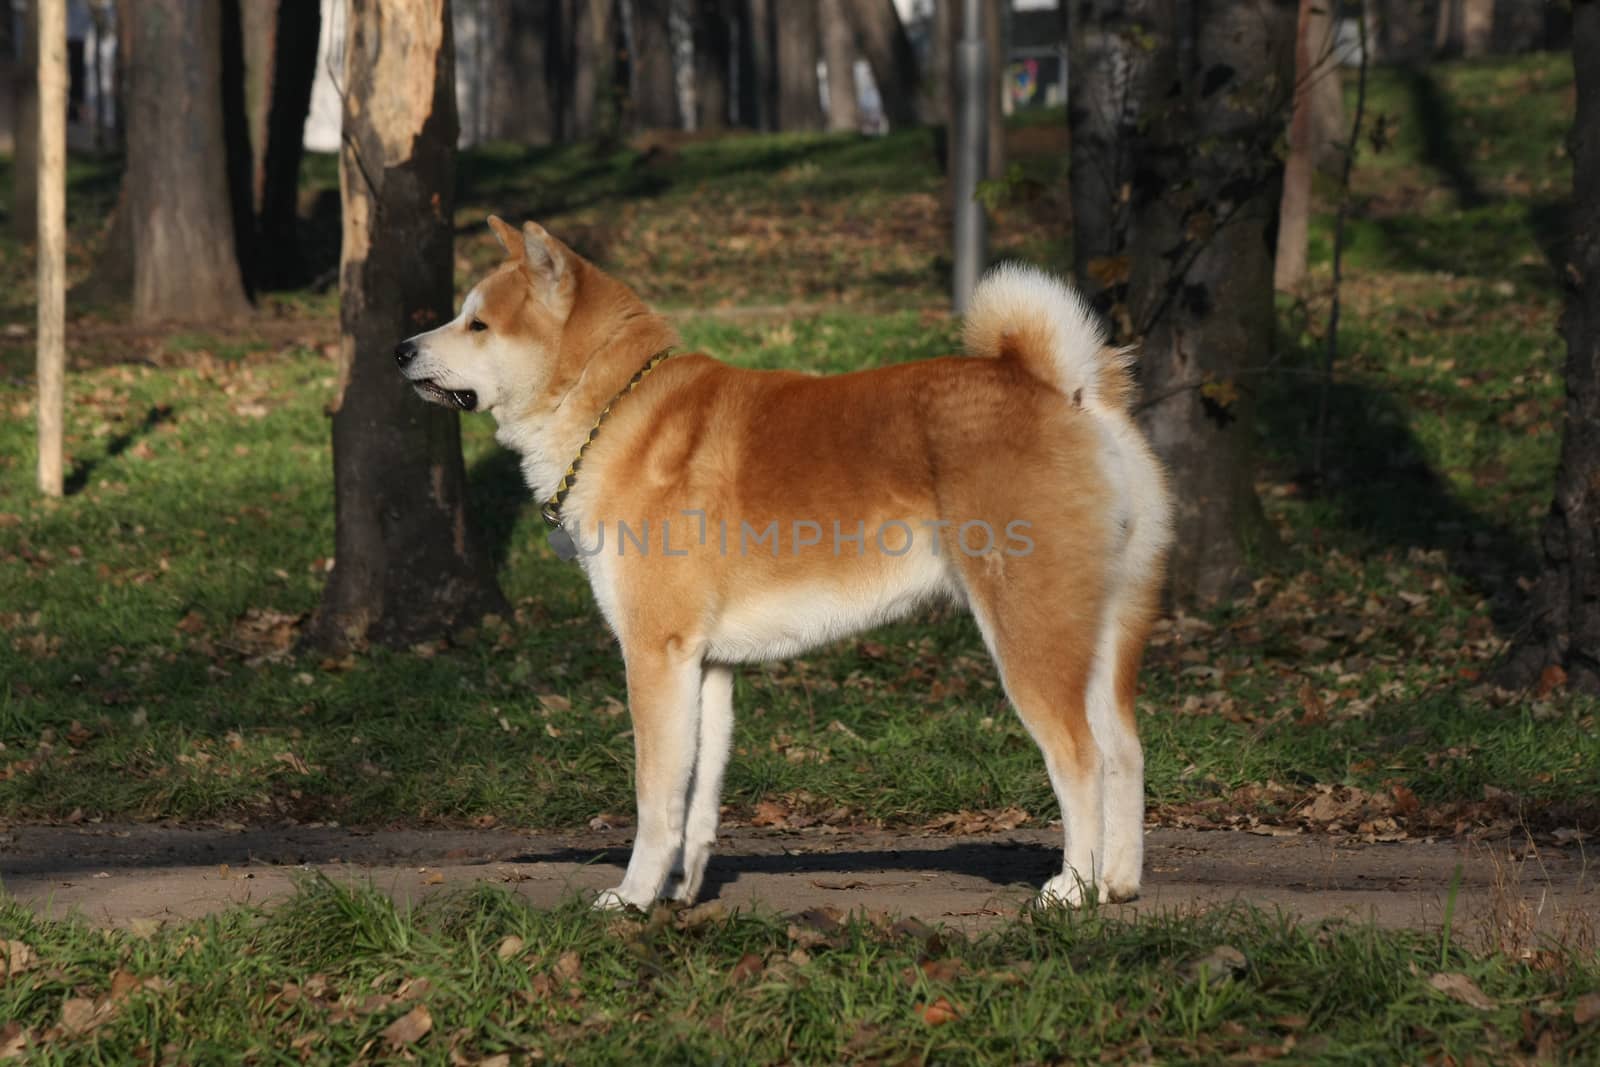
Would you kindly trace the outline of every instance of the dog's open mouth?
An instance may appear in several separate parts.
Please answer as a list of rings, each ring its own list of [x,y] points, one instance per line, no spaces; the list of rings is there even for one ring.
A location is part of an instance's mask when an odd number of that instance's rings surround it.
[[[420,379],[410,383],[419,396],[430,402],[454,406],[463,412],[472,412],[477,408],[478,398],[475,390],[449,390],[441,387],[431,379]]]

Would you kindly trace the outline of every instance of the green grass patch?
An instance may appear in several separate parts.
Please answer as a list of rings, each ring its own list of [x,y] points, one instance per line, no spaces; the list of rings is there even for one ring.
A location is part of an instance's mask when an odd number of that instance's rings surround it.
[[[327,1063],[409,1058],[424,1063],[481,1063],[496,1055],[567,1062],[933,1062],[937,1063],[1284,1060],[1312,1064],[1540,1059],[1579,1062],[1600,1038],[1595,959],[1581,953],[1542,949],[1524,961],[1472,953],[1427,936],[1332,924],[1310,929],[1248,910],[1124,922],[1096,912],[1027,915],[978,938],[883,917],[724,915],[713,909],[637,918],[599,916],[574,903],[549,911],[531,910],[504,888],[484,887],[406,911],[376,893],[318,881],[267,914],[241,907],[205,921],[131,933],[93,929],[73,921],[44,922],[0,898],[0,926],[21,969],[0,987],[0,1048],[21,1047],[38,1063],[275,1060]]]

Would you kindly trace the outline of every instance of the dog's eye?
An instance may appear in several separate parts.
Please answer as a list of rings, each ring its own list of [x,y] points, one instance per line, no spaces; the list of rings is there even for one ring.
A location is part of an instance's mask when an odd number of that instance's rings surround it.
[[[474,318],[469,327],[472,332],[479,332],[487,330],[488,326],[482,320]]]

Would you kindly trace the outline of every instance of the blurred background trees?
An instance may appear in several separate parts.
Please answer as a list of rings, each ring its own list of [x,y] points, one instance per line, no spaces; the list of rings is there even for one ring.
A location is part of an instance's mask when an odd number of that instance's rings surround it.
[[[1399,65],[1424,83],[1430,59],[1565,46],[1571,38],[1571,7],[1532,0],[1215,0],[1177,8],[1144,0],[979,0],[990,65],[984,199],[998,204],[1019,191],[1005,161],[1006,117],[1019,110],[1061,108],[1069,131],[1070,188],[1055,226],[1074,273],[1120,341],[1142,344],[1142,421],[1175,474],[1181,527],[1172,588],[1180,602],[1208,603],[1228,596],[1273,541],[1253,497],[1254,384],[1276,359],[1274,291],[1304,299],[1307,221],[1315,181],[1335,181],[1353,145],[1340,94],[1341,71],[1361,62]],[[303,153],[348,150],[354,5],[348,0],[71,0],[71,133],[75,149],[124,153],[120,196],[85,291],[98,300],[130,300],[134,319],[191,321],[245,315],[264,292],[342,280],[350,301],[350,275],[310,263],[302,248],[332,227],[299,198]],[[664,152],[683,139],[758,131],[871,135],[923,126],[948,165],[955,28],[962,0],[440,0],[449,54],[438,92],[450,98],[452,133],[440,151],[491,142],[534,149],[577,143]],[[32,221],[29,154],[32,47],[28,0],[0,0],[0,147],[14,150],[10,228],[25,239]],[[409,194],[387,207],[374,175],[354,172],[392,222],[424,202]],[[410,91],[403,76],[366,87],[377,102]],[[402,329],[389,310],[371,311],[391,329]]]

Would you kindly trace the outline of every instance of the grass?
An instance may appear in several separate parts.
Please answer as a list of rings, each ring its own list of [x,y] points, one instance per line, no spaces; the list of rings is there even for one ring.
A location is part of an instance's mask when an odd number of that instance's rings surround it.
[[[566,1062],[1047,1062],[1286,1061],[1316,1063],[1582,1061],[1600,1036],[1594,1014],[1600,971],[1579,955],[1547,950],[1528,963],[1472,955],[1425,935],[1387,934],[1339,923],[1313,929],[1248,911],[1121,922],[1093,912],[1037,914],[975,939],[888,917],[725,915],[713,908],[674,915],[662,909],[647,919],[597,917],[576,903],[549,911],[529,909],[505,888],[484,887],[409,911],[372,892],[311,880],[294,899],[265,915],[243,907],[201,922],[136,932],[102,932],[74,922],[45,922],[0,901],[0,928],[36,962],[0,986],[0,1044],[29,1042],[32,1062],[313,1062],[413,1059],[425,1063],[490,1063],[495,1055]]]
[[[1596,827],[1600,756],[1596,703],[1559,691],[1506,695],[1485,682],[1514,627],[1514,588],[1530,570],[1557,454],[1562,397],[1555,248],[1571,170],[1559,146],[1572,112],[1570,61],[1534,57],[1375,73],[1371,101],[1393,143],[1359,159],[1327,471],[1310,476],[1331,212],[1314,224],[1312,285],[1282,308],[1278,354],[1247,383],[1260,391],[1263,503],[1285,546],[1229,608],[1167,620],[1155,635],[1140,701],[1152,819],[1178,826],[1284,826],[1381,838]],[[631,754],[620,661],[578,572],[551,557],[517,472],[483,420],[463,421],[474,519],[493,549],[514,613],[430,646],[328,661],[293,649],[319,594],[332,548],[330,294],[275,293],[253,324],[144,335],[104,320],[79,323],[67,388],[73,493],[59,502],[34,497],[28,341],[0,332],[0,622],[0,820],[145,820],[580,827],[600,812],[631,812]],[[383,1031],[419,1003],[434,1026],[410,1051],[429,1063],[529,1049],[550,1059],[803,1060],[1285,1059],[1315,1063],[1584,1057],[1596,1040],[1594,954],[1572,947],[1519,956],[1360,927],[1305,928],[1249,911],[1124,922],[1096,913],[1018,919],[975,941],[877,920],[594,918],[576,906],[540,913],[491,888],[405,913],[378,896],[314,883],[286,906],[131,934],[39,920],[0,897],[0,940],[25,943],[39,964],[0,982],[0,1052],[24,1034],[39,1062],[301,1058],[326,1063],[394,1053]],[[493,145],[462,158],[457,272],[463,285],[496,256],[482,214],[536,217],[683,316],[685,340],[743,365],[837,371],[952,351],[958,331],[943,311],[942,184],[927,131],[876,140],[816,135],[539,151]],[[1021,808],[1036,826],[1057,815],[1038,752],[1005,704],[976,630],[958,611],[939,609],[800,660],[740,671],[728,818],[919,826],[956,811]],[[1012,130],[1030,200],[1002,205],[994,237],[1001,252],[1062,266],[1060,130],[1036,124]],[[115,166],[80,160],[73,169],[74,274],[86,271]],[[23,248],[0,237],[0,325],[26,322],[32,285]],[[1479,1009],[1429,986],[1435,972],[1467,974],[1493,1005]],[[1191,972],[1220,945],[1242,949],[1244,967],[1200,981]],[[306,162],[307,201],[335,183],[329,159]],[[313,257],[328,257],[327,225],[307,223]]]

